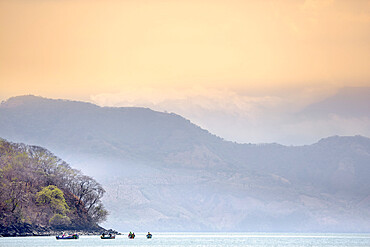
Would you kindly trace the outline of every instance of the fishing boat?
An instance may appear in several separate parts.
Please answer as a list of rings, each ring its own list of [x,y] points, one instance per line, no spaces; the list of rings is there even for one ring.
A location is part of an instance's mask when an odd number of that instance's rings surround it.
[[[102,239],[115,239],[115,235],[109,234],[103,234],[99,237]]]
[[[153,238],[152,237],[152,235],[149,231],[148,234],[145,236],[149,239]]]
[[[128,235],[128,238],[133,239],[135,238],[135,234],[130,232]]]
[[[69,235],[67,236],[65,235],[59,236],[60,235],[56,236],[57,241],[58,240],[65,239],[77,239],[80,237],[76,234],[71,234],[73,235]]]

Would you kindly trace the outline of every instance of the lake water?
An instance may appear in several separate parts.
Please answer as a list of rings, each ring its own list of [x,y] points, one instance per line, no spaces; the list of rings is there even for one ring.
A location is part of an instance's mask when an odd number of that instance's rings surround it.
[[[114,240],[101,240],[99,236],[82,236],[77,240],[56,240],[55,237],[27,237],[5,238],[0,238],[0,247],[32,247],[53,246],[84,247],[127,246],[157,247],[164,246],[179,247],[183,246],[198,247],[203,246],[224,247],[228,246],[263,247],[283,247],[335,247],[370,247],[370,234],[315,234],[261,233],[153,233],[153,239],[146,239],[145,233],[136,233],[136,239],[128,239],[126,235],[117,236]]]

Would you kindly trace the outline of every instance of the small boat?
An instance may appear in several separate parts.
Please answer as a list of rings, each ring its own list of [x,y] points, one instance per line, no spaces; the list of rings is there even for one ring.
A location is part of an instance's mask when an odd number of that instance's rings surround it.
[[[115,239],[115,235],[109,234],[103,234],[99,237],[102,239]]]
[[[135,234],[130,232],[128,235],[129,240],[130,239],[134,239],[135,238]]]
[[[56,236],[57,241],[58,240],[63,239],[77,239],[80,237],[76,234],[72,234],[74,235],[67,235],[69,236],[64,235],[60,236]]]
[[[147,239],[151,239],[152,237],[152,235],[149,231],[147,235],[146,234]]]

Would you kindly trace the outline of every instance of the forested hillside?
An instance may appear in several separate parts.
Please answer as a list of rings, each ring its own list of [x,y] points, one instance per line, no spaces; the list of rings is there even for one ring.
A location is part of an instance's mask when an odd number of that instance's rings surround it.
[[[6,236],[7,229],[15,225],[28,224],[45,229],[60,230],[88,230],[101,228],[96,224],[106,220],[107,212],[101,202],[101,199],[105,191],[99,183],[90,177],[83,174],[79,171],[71,168],[67,163],[60,159],[44,148],[36,146],[29,146],[22,144],[16,144],[0,139],[0,222],[2,234]]]

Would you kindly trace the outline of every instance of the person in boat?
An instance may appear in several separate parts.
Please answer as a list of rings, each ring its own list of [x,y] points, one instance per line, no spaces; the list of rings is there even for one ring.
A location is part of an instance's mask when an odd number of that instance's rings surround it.
[[[105,233],[103,233],[102,236],[105,237]]]

